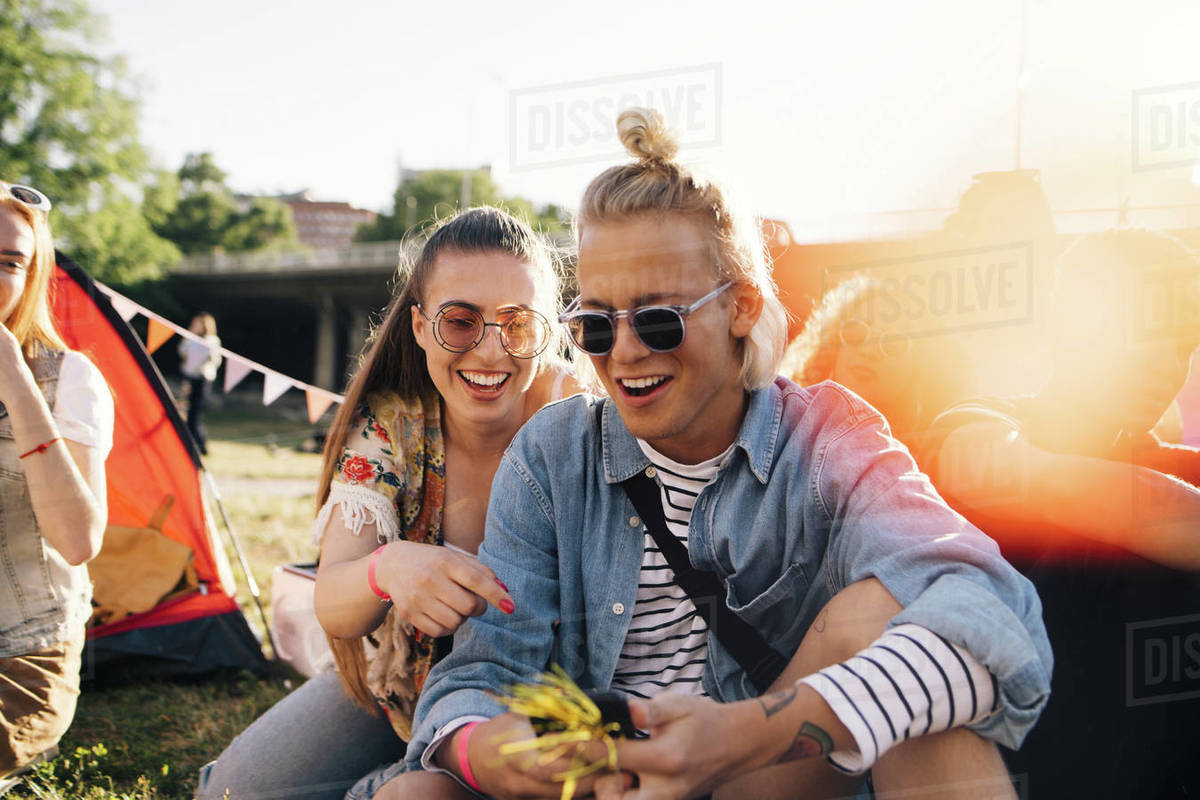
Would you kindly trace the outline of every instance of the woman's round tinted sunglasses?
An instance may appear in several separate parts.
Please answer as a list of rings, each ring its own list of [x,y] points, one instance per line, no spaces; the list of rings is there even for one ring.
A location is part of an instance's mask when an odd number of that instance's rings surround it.
[[[868,345],[871,340],[875,341],[881,355],[885,357],[893,357],[907,354],[912,348],[912,342],[906,334],[899,332],[888,333],[874,331],[868,323],[858,318],[848,318],[841,323],[839,331],[839,339],[842,344],[848,346],[861,346]]]
[[[532,358],[540,354],[548,346],[551,331],[548,321],[539,313],[531,309],[519,308],[501,309],[497,322],[486,322],[478,309],[464,303],[450,302],[441,306],[433,317],[427,316],[420,304],[415,304],[422,315],[433,323],[434,336],[439,345],[448,351],[458,353],[468,352],[481,344],[488,326],[498,328],[501,346],[511,356],[524,359]]]
[[[43,193],[29,186],[19,185],[0,181],[0,186],[4,187],[12,197],[20,202],[37,210],[47,213],[51,210],[51,201]]]
[[[600,356],[610,353],[615,343],[616,320],[627,316],[631,328],[645,346],[655,352],[670,352],[683,344],[686,333],[685,318],[729,288],[734,282],[728,281],[690,305],[655,305],[620,311],[576,310],[581,298],[576,299],[564,314],[559,317],[559,322],[567,326],[571,339],[580,350],[589,355]]]

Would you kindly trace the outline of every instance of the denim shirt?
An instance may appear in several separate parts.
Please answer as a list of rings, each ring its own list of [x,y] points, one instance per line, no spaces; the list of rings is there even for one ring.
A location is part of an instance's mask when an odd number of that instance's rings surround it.
[[[29,496],[24,472],[13,436],[12,424],[6,410],[0,404],[0,658],[21,655],[81,636],[86,621],[91,615],[91,586],[85,565],[71,566],[41,535]],[[50,409],[54,407],[63,352],[42,351],[30,362],[34,377]]]
[[[689,530],[688,553],[695,567],[715,572],[727,585],[725,603],[785,655],[793,653],[821,608],[846,585],[875,576],[904,608],[888,624],[919,624],[966,648],[991,672],[998,684],[997,711],[972,726],[978,733],[1012,748],[1018,747],[1047,702],[1053,659],[1033,586],[1001,557],[996,544],[945,504],[876,411],[844,387],[828,382],[802,389],[783,379],[750,394],[733,453],[697,498]],[[413,769],[441,726],[467,715],[495,716],[503,710],[488,694],[559,663],[584,689],[608,688],[635,606],[645,530],[619,482],[650,465],[610,401],[580,395],[543,408],[514,438],[494,478],[480,558],[506,584],[517,607],[511,616],[490,608],[458,629],[453,652],[432,670],[421,695],[407,761]],[[710,632],[704,687],[716,701],[737,701],[759,694],[737,663]]]

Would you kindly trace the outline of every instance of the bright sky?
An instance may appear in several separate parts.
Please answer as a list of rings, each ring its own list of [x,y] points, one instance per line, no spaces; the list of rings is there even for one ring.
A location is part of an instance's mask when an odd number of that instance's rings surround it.
[[[504,191],[574,207],[587,180],[619,158],[613,153],[612,110],[627,92],[668,100],[685,135],[684,155],[727,181],[754,212],[789,219],[800,238],[815,240],[941,224],[942,213],[896,215],[885,212],[951,208],[975,172],[1014,167],[1022,0],[923,0],[821,3],[693,2],[586,3],[417,3],[296,1],[283,6],[258,0],[211,0],[205,4],[122,0],[90,0],[110,20],[110,47],[124,54],[143,91],[143,138],[162,165],[175,169],[188,151],[212,151],[236,190],[270,193],[310,188],[319,199],[342,200],[377,210],[389,209],[399,164],[419,168],[489,165]],[[1170,130],[1175,108],[1200,146],[1200,5],[1186,0],[1130,4],[1100,0],[1027,0],[1022,167],[1038,167],[1055,210],[1199,202],[1191,171],[1198,147],[1149,142],[1150,132],[1135,138],[1135,97],[1144,104],[1140,118]]]

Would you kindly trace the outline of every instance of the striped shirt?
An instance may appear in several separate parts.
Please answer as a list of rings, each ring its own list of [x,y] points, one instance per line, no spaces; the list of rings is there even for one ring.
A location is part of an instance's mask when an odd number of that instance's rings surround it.
[[[703,695],[702,678],[707,657],[707,622],[674,579],[674,573],[648,531],[644,536],[644,549],[636,603],[610,688],[627,695],[648,698],[668,689],[678,692]],[[661,493],[661,500],[668,529],[687,548],[692,509],[701,490],[715,478],[720,466],[732,451],[732,446],[720,455],[696,465],[679,464],[657,452],[641,439],[637,443],[657,470]]]
[[[866,771],[892,746],[907,739],[973,723],[993,713],[998,694],[994,677],[966,650],[923,627],[913,624],[900,624],[888,630],[868,648],[848,660],[822,670],[800,681],[818,692],[853,736],[858,751],[836,751],[827,757],[831,765],[845,773],[856,774]]]

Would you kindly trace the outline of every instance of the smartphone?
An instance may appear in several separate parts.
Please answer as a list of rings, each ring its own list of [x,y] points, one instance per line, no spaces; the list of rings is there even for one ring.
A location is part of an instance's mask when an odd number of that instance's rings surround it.
[[[626,738],[637,738],[638,734],[630,715],[627,699],[622,695],[613,691],[594,691],[588,693],[589,698],[596,704],[600,711],[602,720],[606,723],[616,723],[620,728],[614,735]]]
[[[610,691],[587,691],[588,697],[597,705],[604,723],[616,723],[620,728],[612,734],[618,737],[638,738],[638,733],[632,722],[626,698],[621,694]],[[538,735],[565,730],[565,725],[560,721],[537,717],[533,717],[529,721]]]

